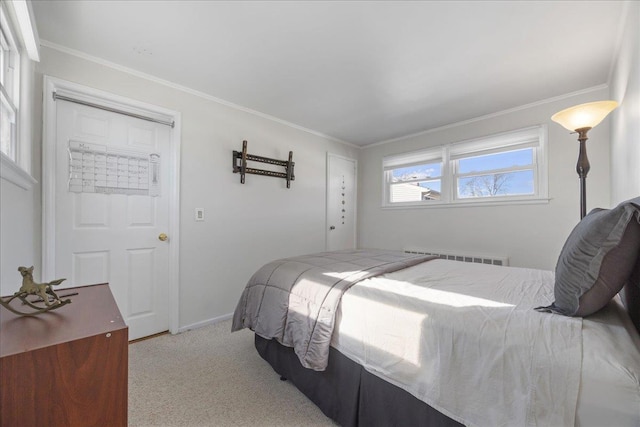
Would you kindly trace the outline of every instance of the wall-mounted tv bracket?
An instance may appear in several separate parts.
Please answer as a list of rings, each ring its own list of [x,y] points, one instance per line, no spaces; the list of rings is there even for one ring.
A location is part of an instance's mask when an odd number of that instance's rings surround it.
[[[290,188],[290,181],[295,180],[294,171],[294,167],[295,163],[292,160],[293,151],[289,151],[289,155],[288,160],[280,160],[253,155],[247,153],[247,142],[245,139],[243,142],[242,152],[233,151],[233,173],[240,173],[241,183],[245,184],[245,174],[252,174],[268,176],[287,179],[287,188]],[[269,170],[251,168],[247,167],[247,161],[252,161],[282,166],[285,168],[286,172],[277,172]]]

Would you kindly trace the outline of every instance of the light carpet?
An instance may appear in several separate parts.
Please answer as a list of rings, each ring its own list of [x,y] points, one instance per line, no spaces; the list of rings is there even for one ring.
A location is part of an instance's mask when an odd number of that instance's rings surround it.
[[[175,335],[165,335],[131,344],[129,348],[129,426],[337,426],[309,400],[288,381],[280,381],[279,376],[257,353],[253,344],[253,333],[247,330],[231,333],[231,320]]]

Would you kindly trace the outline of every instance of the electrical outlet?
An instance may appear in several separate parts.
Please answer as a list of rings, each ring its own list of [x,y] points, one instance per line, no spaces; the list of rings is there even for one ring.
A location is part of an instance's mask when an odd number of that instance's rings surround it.
[[[195,208],[195,221],[204,221],[205,217],[205,212],[204,208]]]

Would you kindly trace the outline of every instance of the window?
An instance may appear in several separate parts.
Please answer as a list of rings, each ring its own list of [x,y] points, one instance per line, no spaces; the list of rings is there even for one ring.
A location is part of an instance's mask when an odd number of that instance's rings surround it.
[[[385,168],[385,172],[386,178],[389,184],[389,199],[391,203],[398,203],[415,202],[435,200],[440,200],[442,188],[442,150],[429,150],[411,154],[406,158],[402,156],[398,156],[392,161],[388,161]]]
[[[20,57],[14,34],[11,29],[4,8],[0,8],[0,92],[0,151],[15,162],[17,159],[17,121],[19,100],[20,76],[19,68],[20,62]]]
[[[539,200],[547,197],[545,149],[546,143],[546,127],[542,125],[474,140],[455,143],[416,152],[387,156],[383,160],[384,186],[385,190],[383,206],[428,206],[448,204],[468,204]]]
[[[519,195],[533,195],[535,190],[533,181],[534,177],[533,162],[534,155],[533,148],[526,148],[491,154],[487,154],[459,159],[456,164],[456,197],[461,198],[484,197]]]
[[[32,107],[28,101],[32,96],[34,89],[34,63],[39,61],[39,41],[35,27],[30,1],[0,1],[0,178],[27,190],[31,189],[36,181],[30,174],[31,168],[31,133],[33,116]]]

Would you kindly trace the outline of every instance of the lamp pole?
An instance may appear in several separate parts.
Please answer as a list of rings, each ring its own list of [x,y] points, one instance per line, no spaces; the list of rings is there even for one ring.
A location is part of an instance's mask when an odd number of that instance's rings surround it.
[[[583,127],[585,128],[575,129],[578,134],[578,140],[580,144],[578,161],[576,168],[580,181],[580,218],[583,219],[586,215],[586,178],[590,168],[586,150],[587,133],[592,127]]]

